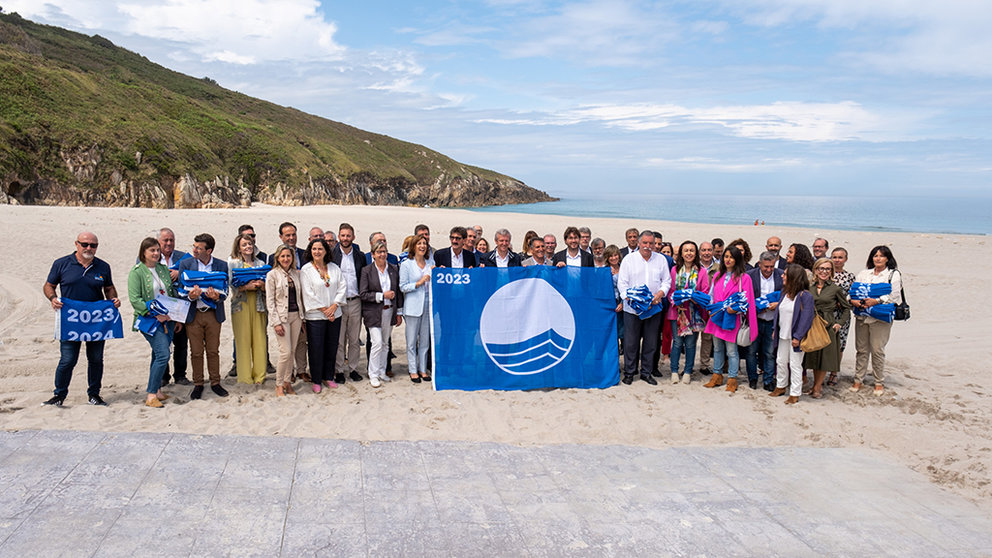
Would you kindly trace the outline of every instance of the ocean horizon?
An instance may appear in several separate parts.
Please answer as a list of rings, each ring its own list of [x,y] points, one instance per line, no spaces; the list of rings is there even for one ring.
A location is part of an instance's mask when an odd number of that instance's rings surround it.
[[[818,228],[846,230],[989,235],[992,231],[992,198],[905,197],[891,196],[834,197],[820,196],[759,196],[686,194],[618,194],[608,197],[576,195],[562,198],[558,201],[527,204],[470,208],[480,212],[504,212],[626,219],[647,219],[719,224],[752,225],[757,221],[768,226]]]

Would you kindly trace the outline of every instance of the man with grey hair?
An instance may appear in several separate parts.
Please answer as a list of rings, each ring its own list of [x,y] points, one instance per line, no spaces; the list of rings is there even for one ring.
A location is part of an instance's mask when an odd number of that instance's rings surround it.
[[[502,228],[497,230],[494,236],[494,241],[496,246],[494,250],[484,256],[484,264],[488,267],[521,267],[521,260],[520,256],[510,250],[511,234],[507,229]]]
[[[330,250],[333,250],[337,245],[337,239],[335,233],[331,230],[324,230],[324,239],[327,243]]]
[[[535,236],[531,239],[529,248],[532,255],[521,262],[521,266],[542,265],[551,265],[551,259],[546,256],[544,240],[540,237]]]
[[[605,267],[607,264],[604,253],[606,245],[604,240],[600,238],[595,238],[590,243],[590,248],[593,255],[594,263],[594,267]]]
[[[547,233],[543,238],[545,246],[545,253],[548,257],[552,256],[556,253],[557,245],[557,240],[555,235],[551,233]]]
[[[321,228],[317,227],[312,227],[309,232],[308,243],[320,238],[323,238],[325,232]]]
[[[187,378],[188,356],[188,340],[185,328],[177,328],[172,339],[173,349],[173,362],[174,374],[171,374],[168,364],[163,374],[162,386],[168,385],[173,378],[177,385],[191,385],[191,381]],[[172,268],[186,255],[185,251],[175,250],[175,233],[169,228],[165,227],[159,230],[158,239],[161,247],[160,262],[170,268],[170,275],[173,281],[177,281],[179,270]]]
[[[639,371],[640,378],[651,385],[658,385],[652,374],[655,353],[658,349],[659,332],[663,317],[663,312],[659,312],[649,317],[642,319],[630,304],[627,298],[627,289],[646,286],[652,295],[651,305],[660,305],[667,295],[671,285],[671,273],[667,261],[663,256],[653,251],[654,236],[649,230],[639,235],[639,250],[622,260],[617,278],[617,288],[623,301],[624,339],[624,366],[622,383],[630,385]]]
[[[582,251],[589,253],[591,253],[590,245],[591,239],[591,228],[583,226],[578,228],[580,237],[579,246]]]
[[[759,364],[762,371],[763,386],[766,391],[774,390],[775,384],[774,322],[778,303],[773,303],[757,315],[758,334],[755,340],[745,350],[746,369],[750,388],[757,389]],[[776,267],[778,256],[774,251],[766,250],[760,254],[757,267],[747,272],[751,280],[755,299],[782,289],[784,272]]]

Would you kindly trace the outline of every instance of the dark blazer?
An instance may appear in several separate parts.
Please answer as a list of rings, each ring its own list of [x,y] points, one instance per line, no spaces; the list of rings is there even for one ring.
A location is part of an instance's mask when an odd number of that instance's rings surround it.
[[[588,253],[580,249],[579,253],[581,261],[581,267],[594,267],[594,259],[591,253]],[[554,254],[552,258],[552,264],[555,265],[559,263],[567,263],[567,248]]]
[[[637,248],[631,249],[628,245],[620,250],[620,253],[621,259],[627,255],[633,252],[637,252]]]
[[[354,267],[356,271],[356,278],[360,281],[362,269],[366,264],[366,259],[364,253],[354,244],[352,244],[352,249],[351,256],[354,262]],[[342,258],[344,257],[343,252],[340,247],[340,245],[337,245],[332,249],[331,256],[332,261],[339,267],[341,267]]]
[[[186,259],[179,263],[178,270],[181,278],[183,271],[190,270],[196,271],[199,267],[197,258],[192,257]],[[222,271],[228,274],[228,266],[226,262],[214,256],[211,271]],[[224,301],[218,301],[215,313],[218,322],[223,323],[225,320],[225,305]],[[191,301],[190,309],[185,323],[192,323],[197,312],[197,302]]]
[[[760,269],[757,267],[746,272],[751,278],[755,300],[761,296],[760,287],[762,277]],[[782,289],[784,272],[780,269],[774,268],[772,274],[774,285],[774,289],[779,291]]]
[[[811,327],[816,311],[815,306],[815,302],[812,295],[807,289],[800,292],[795,301],[795,305],[792,318],[792,338],[800,341],[804,338]],[[773,347],[776,352],[780,341],[779,336],[779,314],[776,310],[773,326],[774,336]],[[801,347],[794,347],[793,352],[801,352]]]
[[[486,254],[482,262],[486,267],[497,267],[496,257],[497,255],[496,249]],[[508,250],[508,258],[507,267],[521,267],[521,259],[520,255]]]
[[[366,328],[382,327],[382,311],[386,301],[380,302],[376,301],[376,294],[383,292],[379,279],[378,270],[374,264],[370,264],[362,269],[359,280],[359,295],[362,301],[362,315]],[[392,323],[395,323],[397,311],[402,308],[404,297],[399,285],[399,271],[397,265],[387,264],[387,271],[391,284],[391,289],[397,296],[390,302],[391,308]]]
[[[788,264],[786,258],[779,256],[776,266],[776,269],[783,270],[785,269]]]
[[[398,256],[391,253],[387,253],[387,263],[398,266],[400,263]],[[365,257],[366,265],[370,265],[372,262],[372,254],[370,251],[369,253],[365,253]]]
[[[451,247],[440,249],[434,253],[434,261],[436,266],[441,267],[451,267]],[[476,267],[477,261],[474,253],[466,250],[462,250],[462,253],[464,268],[469,268]]]
[[[267,262],[267,264],[273,268],[277,266],[276,262],[274,260],[274,254],[269,255],[266,257],[263,252],[259,252],[256,256],[257,258]],[[300,265],[296,269],[300,269],[305,262],[305,256],[306,252],[303,248],[295,247],[296,253]]]

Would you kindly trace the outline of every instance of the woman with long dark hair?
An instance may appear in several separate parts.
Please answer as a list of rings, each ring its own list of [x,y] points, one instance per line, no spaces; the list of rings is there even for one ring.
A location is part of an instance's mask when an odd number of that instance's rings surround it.
[[[785,271],[781,296],[776,312],[775,325],[776,334],[775,338],[777,355],[776,362],[776,388],[768,395],[775,397],[785,394],[787,386],[789,393],[786,404],[796,404],[802,392],[802,371],[803,353],[800,346],[802,340],[812,325],[815,309],[813,297],[808,290],[809,286],[805,270],[797,264],[788,264]]]
[[[306,263],[300,270],[300,279],[303,286],[303,300],[305,313],[309,363],[313,393],[321,393],[322,388],[336,388],[337,384],[333,381],[341,324],[342,306],[346,299],[346,284],[338,266],[331,261],[331,254],[326,242],[322,237],[311,241],[306,250],[305,259]]]
[[[723,375],[719,373],[726,360],[728,376],[726,391],[735,392],[737,388],[737,377],[739,373],[740,363],[737,341],[738,332],[744,323],[748,323],[751,343],[756,338],[758,330],[752,281],[746,273],[743,254],[736,246],[732,245],[724,250],[719,270],[714,276],[710,285],[710,293],[713,303],[722,302],[739,291],[745,293],[748,306],[747,314],[743,316],[731,309],[726,313],[738,316],[732,329],[725,329],[711,318],[703,331],[712,335],[714,347],[713,358],[713,373],[710,380],[704,387],[713,388],[723,384]]]
[[[855,329],[856,363],[854,383],[849,391],[856,392],[861,389],[868,365],[869,355],[872,362],[872,372],[875,380],[874,395],[881,395],[884,391],[885,348],[890,335],[892,324],[872,317],[859,315],[856,319]],[[880,297],[851,301],[853,308],[866,309],[879,304],[889,303],[899,305],[902,301],[902,277],[893,254],[887,246],[879,245],[871,249],[864,269],[856,275],[855,281],[859,283],[890,283],[892,293]]]
[[[682,354],[686,356],[681,378],[682,384],[689,384],[695,360],[696,346],[698,335],[705,327],[706,323],[702,313],[696,304],[690,301],[676,305],[673,300],[673,293],[677,290],[691,290],[708,292],[709,286],[707,270],[701,267],[697,259],[698,247],[694,241],[686,240],[679,247],[671,273],[672,277],[672,286],[668,295],[670,305],[666,317],[672,337],[672,344],[670,360],[671,380],[673,384],[679,383],[679,365]]]
[[[806,245],[799,243],[792,243],[789,248],[786,255],[786,260],[787,264],[797,264],[807,271],[807,281],[812,283],[812,272],[814,261],[814,257]]]

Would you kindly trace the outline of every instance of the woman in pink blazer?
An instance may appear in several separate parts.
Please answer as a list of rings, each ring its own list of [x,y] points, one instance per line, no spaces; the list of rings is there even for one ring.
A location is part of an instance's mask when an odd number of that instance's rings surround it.
[[[723,301],[737,292],[745,292],[748,303],[748,311],[745,317],[738,318],[733,329],[725,329],[710,320],[703,332],[713,335],[714,348],[713,353],[714,374],[704,387],[713,388],[723,384],[723,375],[718,373],[726,360],[728,375],[726,391],[735,392],[737,388],[737,377],[739,372],[740,360],[736,343],[738,332],[745,318],[750,328],[750,341],[753,342],[757,335],[757,322],[752,282],[746,271],[743,255],[736,246],[731,246],[724,250],[719,271],[711,279],[710,294],[714,303]],[[735,313],[732,309],[727,313]]]
[[[669,303],[666,321],[672,335],[672,345],[670,361],[671,379],[673,384],[679,383],[679,363],[681,355],[685,354],[685,363],[682,375],[682,383],[689,385],[694,364],[697,339],[706,324],[705,312],[689,300],[677,306],[673,301],[673,293],[677,290],[694,290],[706,293],[709,289],[707,270],[701,267],[697,259],[698,248],[695,242],[688,240],[681,244],[676,255],[675,264],[671,270],[672,286],[668,293]]]

